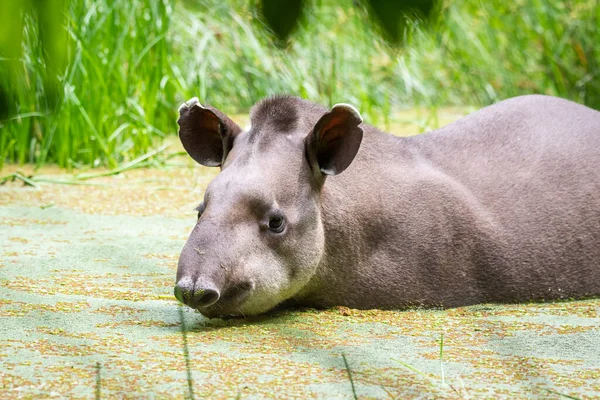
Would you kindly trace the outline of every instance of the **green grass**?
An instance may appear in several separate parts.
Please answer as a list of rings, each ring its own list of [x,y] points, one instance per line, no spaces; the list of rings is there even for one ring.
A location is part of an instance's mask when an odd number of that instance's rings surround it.
[[[410,26],[403,48],[393,50],[383,43],[364,9],[353,5],[353,1],[314,0],[287,49],[276,48],[250,2],[241,0],[189,2],[168,0],[73,0],[68,11],[69,67],[61,79],[62,99],[54,113],[50,113],[43,96],[44,63],[33,16],[26,17],[25,50],[21,60],[0,60],[0,79],[8,79],[14,90],[15,115],[0,126],[0,162],[56,163],[63,167],[100,166],[115,167],[150,151],[166,136],[176,132],[176,106],[194,95],[228,113],[244,113],[260,98],[276,93],[291,93],[325,104],[348,101],[359,108],[367,121],[385,128],[390,125],[390,118],[397,110],[418,105],[434,109],[446,105],[485,105],[520,94],[542,93],[566,97],[600,110],[600,0],[530,0],[477,2],[464,0],[445,1],[441,14],[426,29],[419,22]]]
[[[14,101],[17,105],[18,114],[8,121],[4,121],[0,141],[0,158],[12,162],[35,162],[39,164],[53,162],[65,167],[106,165],[111,167],[149,151],[156,143],[156,139],[166,136],[165,130],[172,131],[173,117],[173,96],[176,89],[169,84],[171,57],[170,42],[167,37],[172,20],[172,5],[168,2],[158,1],[126,0],[104,1],[73,0],[68,15],[69,54],[70,62],[67,71],[61,79],[62,99],[54,113],[50,112],[42,92],[44,68],[42,50],[38,44],[35,20],[27,14],[25,37],[26,49],[22,59],[17,62],[11,60],[3,62],[3,75],[20,76]]]

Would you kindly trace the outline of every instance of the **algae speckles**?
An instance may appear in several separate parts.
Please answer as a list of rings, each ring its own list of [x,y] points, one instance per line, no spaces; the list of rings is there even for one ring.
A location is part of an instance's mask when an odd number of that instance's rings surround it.
[[[304,309],[279,311],[264,316],[227,320],[208,320],[188,309],[181,309],[185,316],[193,391],[198,398],[284,398],[353,398],[341,353],[346,354],[359,398],[447,398],[550,397],[546,389],[580,398],[592,397],[600,391],[600,300],[543,304],[487,305],[433,311],[416,309],[404,311],[358,310],[340,307],[329,310]],[[87,210],[86,200],[66,206],[81,189],[62,188],[28,193],[24,196],[53,196],[62,189],[70,192],[61,199],[51,199],[57,206],[46,210],[0,206],[0,235],[12,239],[2,242],[0,266],[0,398],[37,398],[56,393],[58,397],[93,398],[96,381],[96,363],[102,364],[102,396],[109,398],[183,398],[187,392],[186,361],[182,351],[182,335],[177,303],[173,296],[174,270],[185,233],[194,222],[172,218],[111,217],[80,214],[69,209]],[[188,200],[178,192],[170,213],[184,215]],[[443,363],[446,385],[441,384],[439,337],[444,334]],[[123,206],[124,213],[135,213],[137,205]],[[141,184],[134,189],[145,190]]]
[[[0,220],[0,226],[5,225],[12,227],[16,226],[39,225],[64,225],[68,222],[64,221],[61,221],[49,219],[40,219],[24,218],[20,218],[2,217]]]

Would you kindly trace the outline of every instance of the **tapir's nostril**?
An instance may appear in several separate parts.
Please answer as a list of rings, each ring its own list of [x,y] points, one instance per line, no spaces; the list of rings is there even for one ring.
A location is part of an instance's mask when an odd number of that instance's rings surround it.
[[[207,307],[215,303],[219,300],[220,294],[218,290],[209,288],[200,288],[196,290],[194,297],[194,302],[197,307]]]

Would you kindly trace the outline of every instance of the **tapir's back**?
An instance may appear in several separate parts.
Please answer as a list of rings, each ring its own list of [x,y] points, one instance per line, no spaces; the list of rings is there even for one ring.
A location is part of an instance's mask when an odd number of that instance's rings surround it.
[[[516,229],[521,226],[530,231],[527,221],[539,218],[550,225],[554,219],[563,223],[586,217],[598,216],[600,212],[600,112],[563,99],[538,95],[517,97],[486,108],[425,137],[419,146],[419,153],[425,157],[430,165],[453,180],[471,194],[503,224],[514,224]]]
[[[553,171],[559,164],[564,168],[574,167],[580,173],[589,168],[600,174],[597,167],[600,160],[600,112],[567,100],[547,96],[531,95],[513,98],[483,109],[434,132],[420,137],[419,149],[431,162],[438,163],[446,170],[476,184],[490,175],[494,176],[494,183],[501,177],[513,179],[537,175],[555,175],[560,181],[568,177],[567,171]],[[508,172],[516,173],[516,177]]]
[[[489,277],[506,283],[503,288],[505,293],[496,300],[511,299],[511,286],[531,286],[530,298],[550,298],[600,294],[600,112],[566,100],[547,96],[524,96],[505,101],[484,109],[444,128],[423,137],[418,145],[419,152],[455,189],[456,195],[468,203],[472,221],[479,226],[471,232],[482,240],[485,259],[503,270]]]

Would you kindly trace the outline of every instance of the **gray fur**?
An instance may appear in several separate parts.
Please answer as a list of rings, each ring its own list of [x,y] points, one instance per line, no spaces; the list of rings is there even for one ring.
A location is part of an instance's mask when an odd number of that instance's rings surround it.
[[[397,138],[362,123],[364,134],[357,155],[346,170],[332,177],[321,174],[309,147],[312,129],[328,110],[295,97],[270,98],[253,107],[251,130],[237,135],[220,174],[208,187],[205,211],[182,252],[177,277],[181,290],[194,293],[207,281],[222,294],[218,302],[198,309],[207,316],[258,314],[286,300],[312,307],[346,306],[358,308],[402,308],[410,306],[451,307],[487,302],[519,302],[600,296],[600,113],[564,99],[536,95],[513,98],[483,109],[441,129],[411,138]],[[277,237],[264,229],[266,215],[279,208],[288,220],[287,232]]]

